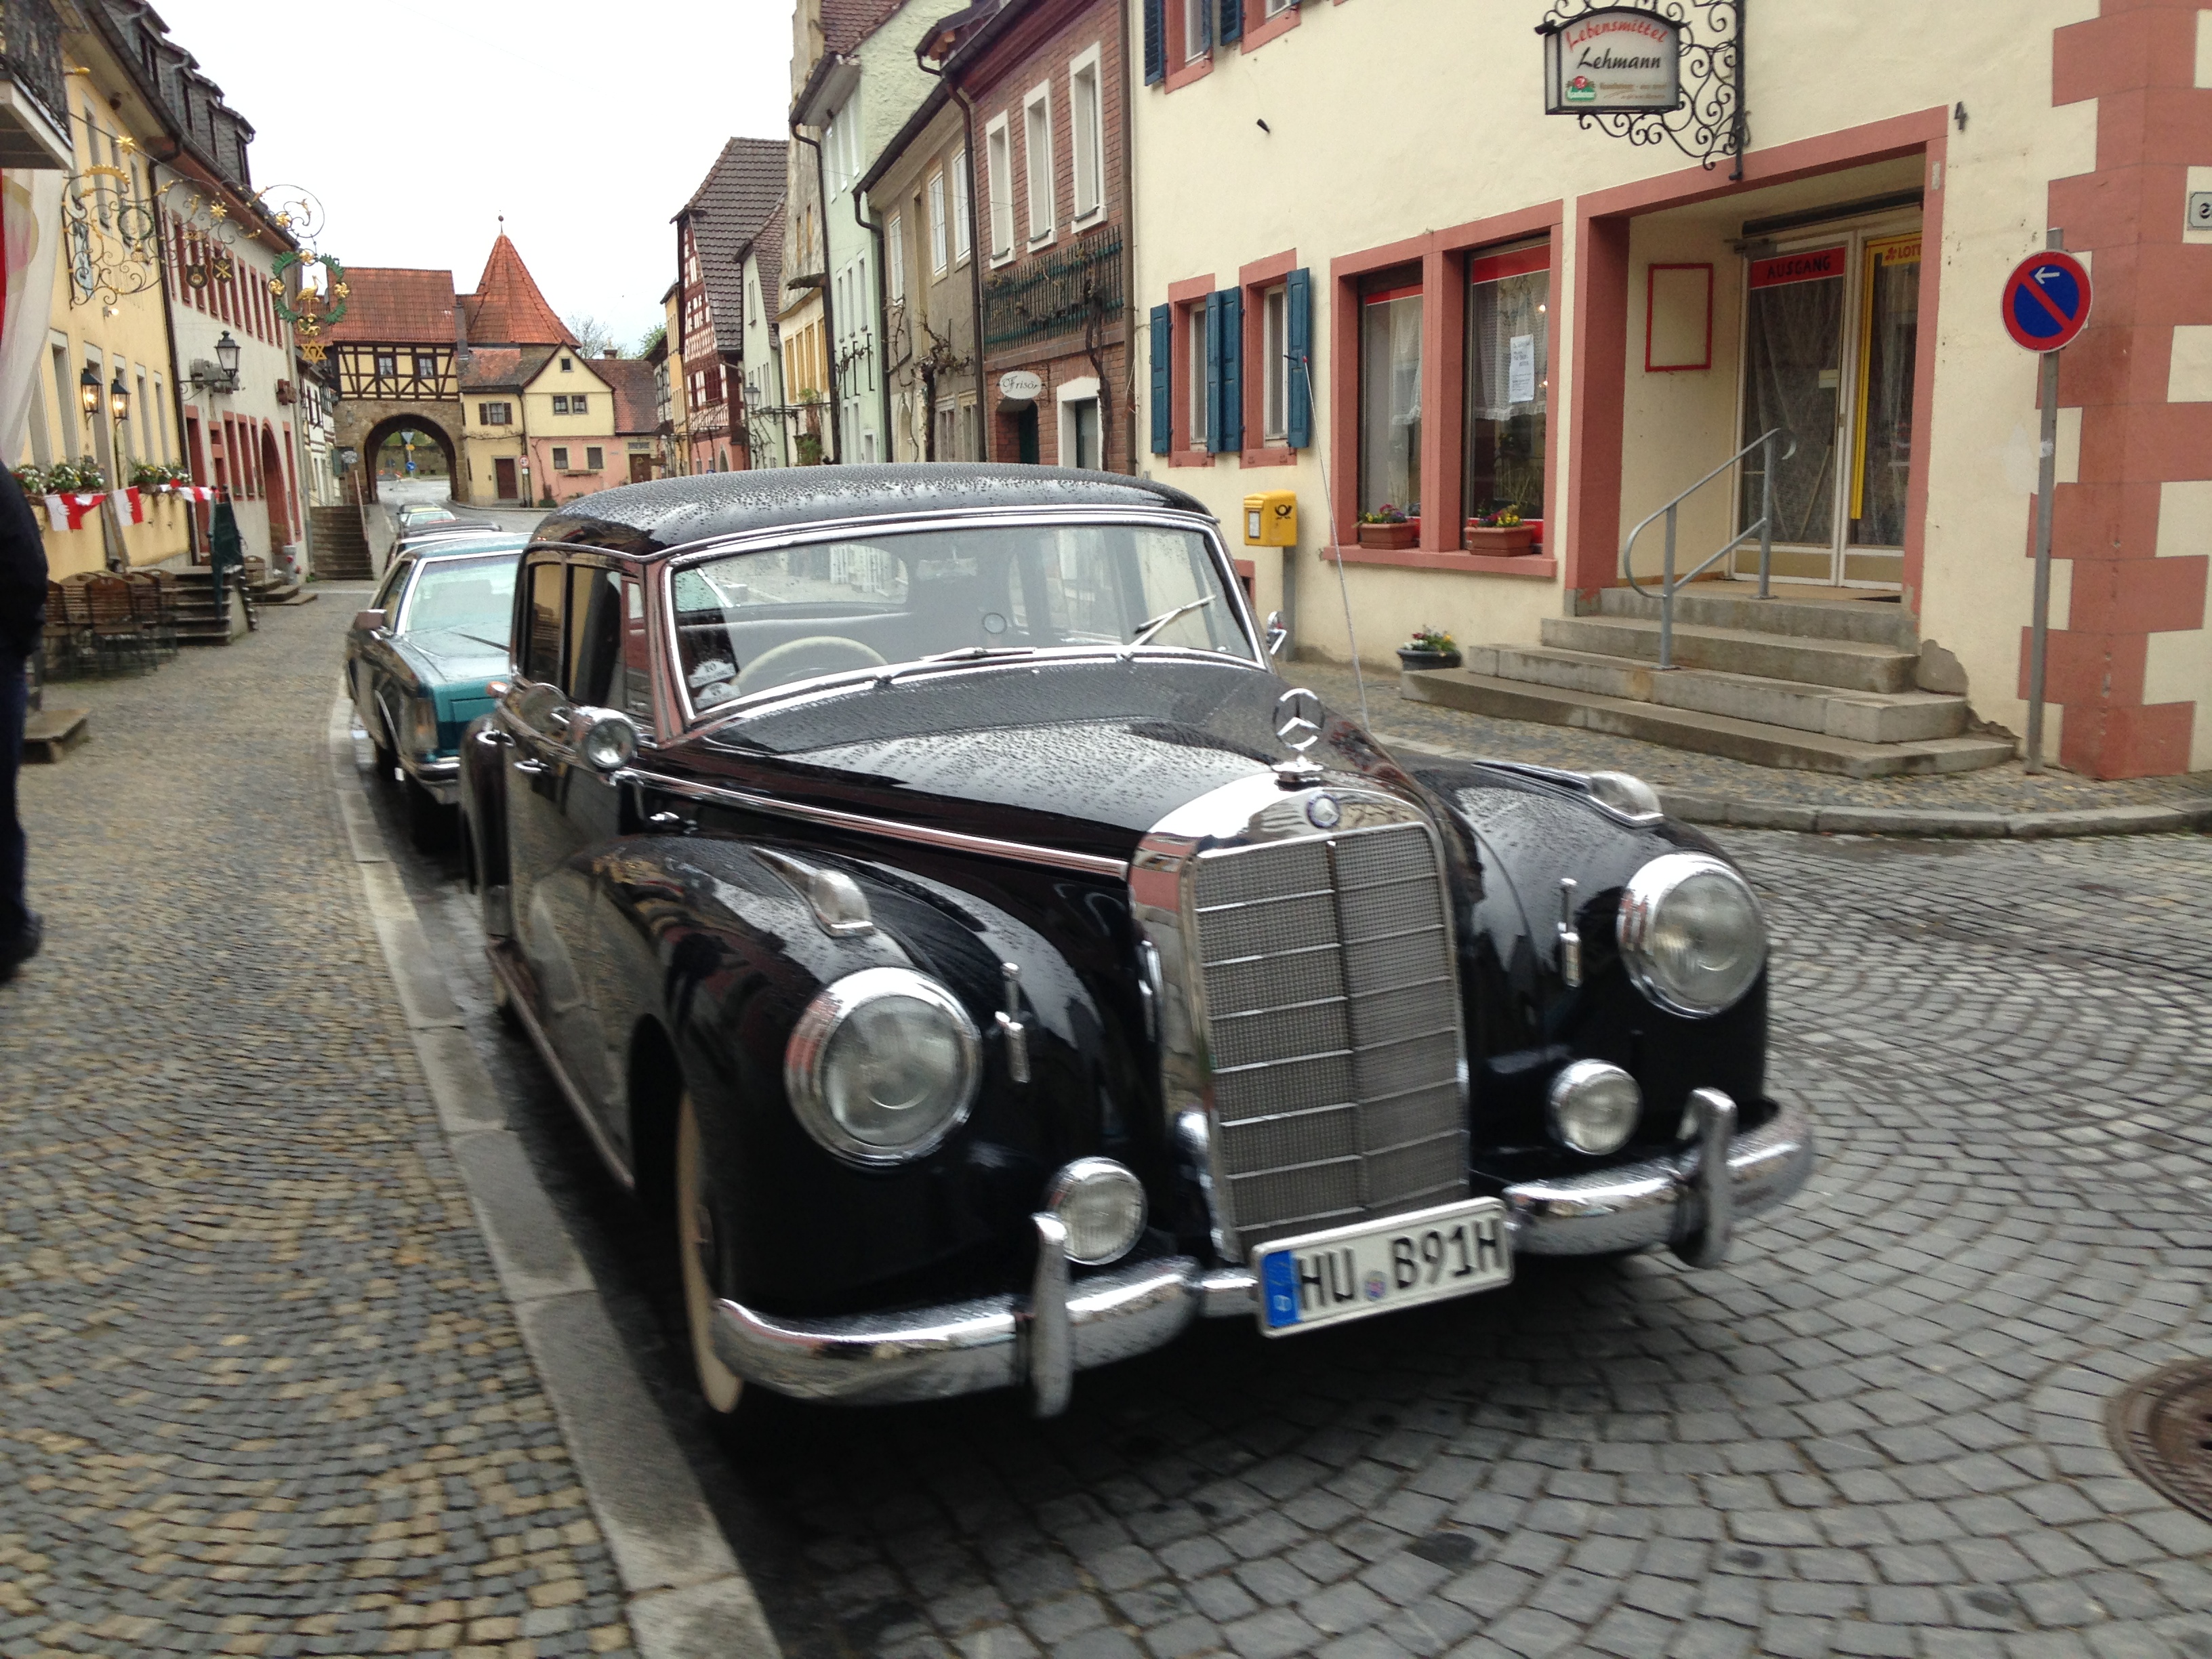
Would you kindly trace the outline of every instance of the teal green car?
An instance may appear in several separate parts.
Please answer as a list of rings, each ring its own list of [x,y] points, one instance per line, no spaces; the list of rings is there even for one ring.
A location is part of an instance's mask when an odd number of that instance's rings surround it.
[[[406,794],[410,828],[419,845],[441,840],[458,797],[458,750],[469,721],[491,708],[510,669],[509,638],[515,573],[525,536],[500,534],[481,538],[454,538],[403,546],[346,635],[344,673],[357,727],[374,745],[379,773],[399,781]]]

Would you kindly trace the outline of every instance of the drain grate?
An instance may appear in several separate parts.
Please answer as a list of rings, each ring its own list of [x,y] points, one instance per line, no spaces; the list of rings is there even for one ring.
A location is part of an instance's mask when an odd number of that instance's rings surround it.
[[[2172,1364],[2135,1382],[2114,1400],[2108,1427],[2115,1448],[2140,1478],[2177,1504],[2212,1521],[2212,1359],[2192,1359]]]

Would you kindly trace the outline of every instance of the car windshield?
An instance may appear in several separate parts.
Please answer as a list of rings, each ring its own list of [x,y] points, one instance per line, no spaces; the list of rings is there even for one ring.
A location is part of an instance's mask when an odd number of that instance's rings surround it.
[[[514,590],[520,555],[518,550],[480,557],[458,557],[425,560],[408,593],[397,631],[402,633],[442,629],[463,632],[503,648],[510,630]]]
[[[697,710],[799,680],[937,658],[1141,645],[1212,652],[1250,662],[1254,653],[1203,536],[1192,530],[1116,524],[1073,524],[913,532],[748,552],[685,567],[675,572],[672,586],[683,678]]]

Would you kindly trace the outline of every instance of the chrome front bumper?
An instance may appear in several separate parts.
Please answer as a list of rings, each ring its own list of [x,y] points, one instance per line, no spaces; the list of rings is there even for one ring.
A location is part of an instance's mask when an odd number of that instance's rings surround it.
[[[788,1395],[814,1401],[875,1404],[915,1401],[1025,1384],[1041,1417],[1065,1409],[1074,1373],[1164,1346],[1199,1317],[1255,1316],[1256,1276],[1243,1267],[1210,1267],[1186,1255],[1152,1260],[1073,1280],[1057,1218],[1035,1215],[1038,1263],[1029,1295],[985,1297],[927,1309],[823,1319],[783,1319],[720,1300],[713,1337],[719,1358],[751,1382]],[[1768,1123],[1736,1134],[1735,1105],[1717,1091],[1698,1091],[1692,1098],[1699,1120],[1700,1140],[1681,1154],[1577,1176],[1509,1186],[1503,1193],[1516,1251],[1535,1255],[1593,1255],[1668,1243],[1693,1266],[1715,1266],[1725,1256],[1735,1221],[1783,1202],[1801,1188],[1814,1160],[1814,1136],[1802,1112],[1785,1104]]]
[[[398,758],[401,766],[410,778],[441,805],[451,806],[458,804],[459,796],[459,762],[458,757],[422,759],[403,752]]]

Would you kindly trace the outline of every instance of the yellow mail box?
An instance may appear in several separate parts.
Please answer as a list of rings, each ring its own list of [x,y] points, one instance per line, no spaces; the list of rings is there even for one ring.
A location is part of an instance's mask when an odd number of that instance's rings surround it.
[[[1248,495],[1244,499],[1245,526],[1244,541],[1247,545],[1291,547],[1297,544],[1297,522],[1295,491],[1276,490]]]

